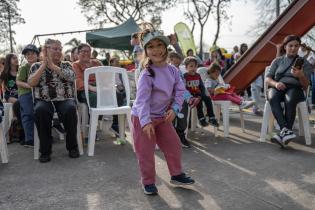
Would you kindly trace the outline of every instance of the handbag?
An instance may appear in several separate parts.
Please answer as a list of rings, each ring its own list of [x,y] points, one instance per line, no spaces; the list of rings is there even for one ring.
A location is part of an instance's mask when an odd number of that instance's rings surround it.
[[[295,61],[299,56],[298,55],[296,56],[295,57],[291,62],[290,65],[281,72],[275,75],[275,76],[274,80],[278,82],[281,80],[281,79],[290,68],[291,70],[291,68]]]

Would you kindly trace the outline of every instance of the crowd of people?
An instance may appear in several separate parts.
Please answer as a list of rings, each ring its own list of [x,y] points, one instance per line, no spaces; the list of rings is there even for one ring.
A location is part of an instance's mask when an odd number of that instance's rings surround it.
[[[138,160],[143,188],[145,194],[157,194],[158,190],[155,185],[155,174],[154,151],[157,146],[164,153],[171,177],[171,183],[178,185],[186,185],[193,184],[194,180],[182,171],[181,160],[181,147],[190,148],[191,144],[186,138],[188,107],[196,107],[199,123],[203,127],[210,125],[218,128],[219,123],[214,114],[212,100],[228,100],[243,109],[253,106],[253,113],[260,115],[264,114],[258,107],[263,86],[263,76],[259,76],[246,91],[246,96],[236,94],[233,86],[224,83],[222,76],[249,48],[245,43],[234,47],[230,57],[225,57],[221,48],[214,46],[210,48],[210,58],[204,61],[196,55],[193,49],[182,51],[174,35],[166,36],[152,28],[148,28],[131,36],[131,43],[134,47],[133,56],[135,64],[136,96],[132,106],[132,133],[136,155]],[[13,132],[24,146],[32,147],[34,143],[34,122],[37,128],[40,144],[40,162],[45,163],[51,161],[52,146],[53,140],[51,130],[53,125],[60,125],[66,134],[66,146],[70,158],[78,158],[79,154],[77,142],[77,100],[81,103],[88,103],[84,90],[88,89],[89,103],[91,107],[97,107],[97,99],[95,77],[90,77],[88,87],[84,87],[84,72],[87,68],[106,65],[115,66],[120,66],[118,57],[111,57],[107,52],[106,59],[102,62],[97,59],[97,51],[93,51],[90,45],[84,43],[71,50],[71,55],[63,55],[61,42],[54,39],[47,39],[42,47],[38,48],[32,44],[27,45],[22,52],[26,60],[25,64],[20,67],[17,55],[12,53],[7,54],[5,58],[0,58],[0,77],[2,102],[13,103],[13,111],[18,132]],[[285,38],[278,49],[278,56],[272,63],[269,70],[266,74],[266,82],[269,86],[267,99],[270,103],[272,111],[280,127],[279,133],[272,137],[272,141],[282,146],[289,143],[295,136],[292,128],[295,117],[296,104],[305,98],[304,91],[315,81],[314,72],[315,55],[306,45],[302,45],[299,36],[290,35]],[[122,78],[118,75],[115,79],[118,107],[126,104],[126,94]],[[118,116],[113,116],[112,130],[118,138],[119,135]],[[312,85],[312,103],[315,107],[315,89]],[[55,111],[58,115],[57,122],[52,123]],[[302,64],[298,67],[297,60],[302,60]],[[13,133],[8,142],[14,141]],[[280,105],[284,101],[284,108]]]

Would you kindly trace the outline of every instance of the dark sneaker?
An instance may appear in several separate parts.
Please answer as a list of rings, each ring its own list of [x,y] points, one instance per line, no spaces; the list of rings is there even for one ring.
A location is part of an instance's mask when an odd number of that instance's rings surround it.
[[[149,195],[157,195],[158,191],[158,190],[155,185],[156,184],[152,184],[148,185],[144,185],[143,188],[144,194]]]
[[[205,118],[201,118],[199,121],[200,125],[203,127],[209,126],[208,125],[208,123]]]
[[[280,134],[276,134],[269,140],[273,143],[277,143],[276,144],[280,145],[281,148],[284,148],[284,146],[282,142],[282,138],[281,138]]]
[[[170,183],[178,186],[189,185],[194,184],[195,182],[191,177],[187,177],[185,173],[181,173],[180,175],[174,176],[171,177]]]
[[[253,108],[253,113],[258,116],[263,116],[263,111],[261,111],[261,110],[257,108]]]
[[[39,158],[39,160],[41,163],[45,163],[51,161],[50,155],[45,155],[41,154]]]
[[[296,137],[296,136],[293,131],[288,129],[285,127],[281,130],[280,135],[282,139],[282,142],[286,145],[293,139]]]
[[[26,147],[34,147],[34,142],[32,141],[26,141],[28,142],[24,142],[23,146]]]
[[[191,146],[191,145],[188,140],[184,137],[182,137],[181,139],[180,137],[181,144],[183,148],[190,148]]]
[[[210,117],[212,118],[209,118],[209,124],[215,127],[219,127],[219,123],[217,121],[214,117]]]
[[[69,151],[69,157],[72,158],[78,158],[80,155],[78,149],[73,149]]]

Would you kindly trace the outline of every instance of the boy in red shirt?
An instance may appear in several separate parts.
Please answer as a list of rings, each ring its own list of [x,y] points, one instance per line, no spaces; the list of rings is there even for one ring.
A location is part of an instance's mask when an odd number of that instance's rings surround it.
[[[206,95],[206,91],[200,75],[196,72],[198,64],[196,59],[194,57],[188,56],[184,61],[185,66],[187,71],[188,72],[184,74],[185,84],[186,84],[186,88],[193,96],[194,97],[200,97],[201,100],[197,106],[197,113],[200,125],[203,126],[207,126],[208,124],[203,112],[203,102],[205,103],[207,110],[207,114],[209,117],[209,123],[215,127],[219,127],[219,125],[214,115],[212,103],[210,97]]]

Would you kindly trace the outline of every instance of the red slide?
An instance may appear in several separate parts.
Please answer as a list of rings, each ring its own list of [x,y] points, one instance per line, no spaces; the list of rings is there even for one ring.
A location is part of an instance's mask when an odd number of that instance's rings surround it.
[[[224,76],[224,81],[236,87],[237,91],[243,90],[249,86],[251,82],[255,80],[258,76],[264,72],[266,66],[268,66],[276,56],[276,47],[271,43],[281,43],[284,37],[291,34],[302,36],[310,30],[315,24],[315,0],[294,0],[288,7],[273,23],[255,43],[247,51],[230,69]]]

